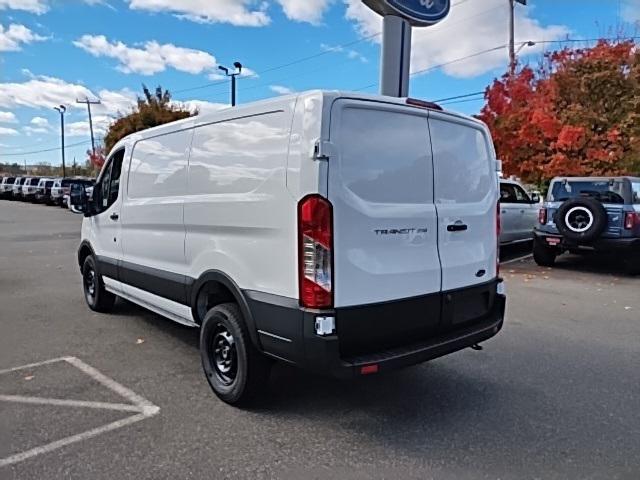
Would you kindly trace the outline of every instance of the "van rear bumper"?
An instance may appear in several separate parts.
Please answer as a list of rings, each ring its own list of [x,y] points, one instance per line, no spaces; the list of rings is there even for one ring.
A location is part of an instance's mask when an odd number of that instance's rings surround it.
[[[339,321],[340,309],[332,312],[301,309],[292,304],[266,305],[264,294],[259,294],[257,299],[251,292],[245,292],[251,312],[258,330],[259,346],[266,354],[296,365],[310,371],[339,378],[352,378],[367,373],[388,371],[424,362],[464,349],[493,337],[502,329],[507,297],[496,293],[492,295],[490,308],[477,318],[467,318],[465,322],[456,327],[449,324],[444,328],[442,324],[421,336],[416,331],[408,332],[404,338],[396,334],[393,344],[386,345],[380,344],[383,348],[375,348],[378,344],[365,351],[361,348],[355,351],[345,347],[345,340],[341,342],[340,327],[334,335],[320,336],[315,333],[315,320],[318,315],[336,315]],[[375,306],[367,306],[366,315],[375,320]],[[381,304],[381,315],[387,316],[389,304]],[[398,300],[397,311],[403,311],[402,304],[408,300]],[[498,281],[487,284],[495,293]],[[439,294],[443,302],[451,294]],[[363,337],[369,333],[363,330]],[[470,291],[479,290],[472,287]]]

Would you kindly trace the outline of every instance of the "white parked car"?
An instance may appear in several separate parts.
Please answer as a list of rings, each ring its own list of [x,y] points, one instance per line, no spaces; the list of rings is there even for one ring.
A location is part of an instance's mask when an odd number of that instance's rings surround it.
[[[271,361],[281,360],[309,370],[347,378],[389,370],[429,360],[474,345],[495,335],[502,327],[506,299],[497,266],[499,211],[495,153],[487,127],[476,119],[447,112],[428,102],[351,93],[314,91],[264,101],[197,116],[129,135],[113,148],[96,183],[91,200],[72,204],[72,211],[85,213],[78,256],[87,304],[94,311],[109,311],[117,295],[185,325],[199,326],[202,363],[210,387],[224,401],[236,405],[256,394],[267,380]]]
[[[540,202],[540,198],[537,194],[529,195],[519,183],[513,180],[500,179],[500,186],[501,229],[500,244],[505,244],[521,242],[532,241],[534,234],[534,229],[537,225]]]

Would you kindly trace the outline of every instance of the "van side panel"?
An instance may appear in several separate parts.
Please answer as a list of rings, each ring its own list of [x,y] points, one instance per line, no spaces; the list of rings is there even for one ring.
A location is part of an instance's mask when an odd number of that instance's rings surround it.
[[[485,128],[475,122],[432,111],[429,121],[433,150],[435,181],[435,202],[438,214],[439,248],[442,267],[442,291],[449,291],[491,281],[496,277],[497,241],[496,219],[497,215],[498,186],[495,157],[489,134]]]
[[[197,279],[203,272],[214,269],[224,272],[243,290],[253,290],[297,299],[296,244],[296,202],[286,189],[285,175],[293,102],[269,104],[269,110],[242,110],[241,116],[195,126],[188,172],[188,194],[185,199],[186,257],[188,276]]]
[[[120,217],[122,228],[122,244],[124,255],[124,261],[121,267],[121,277],[126,284],[126,277],[134,277],[143,280],[146,273],[156,276],[154,272],[145,272],[146,269],[180,275],[185,273],[183,210],[184,196],[186,191],[188,154],[192,134],[192,130],[187,129],[167,133],[137,141],[134,145],[129,166],[125,163],[123,170],[129,167],[126,192]],[[138,280],[135,284],[144,284]]]
[[[433,170],[427,111],[396,105],[343,99],[335,102],[331,112],[331,148],[336,151],[329,159],[329,196],[334,208],[334,252],[335,308],[377,303],[432,294],[438,295],[440,291],[441,272],[437,242],[438,236],[436,211],[433,201]],[[440,321],[438,309],[420,317],[421,327],[434,326]]]

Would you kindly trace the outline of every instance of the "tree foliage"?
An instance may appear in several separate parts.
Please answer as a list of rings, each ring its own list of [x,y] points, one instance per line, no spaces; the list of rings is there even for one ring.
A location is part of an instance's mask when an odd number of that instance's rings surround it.
[[[599,41],[594,47],[582,49],[565,49],[547,54],[536,70],[527,66],[512,76],[508,74],[494,81],[485,93],[486,103],[479,116],[490,128],[505,174],[519,176],[530,183],[543,184],[558,175],[621,175],[640,171],[640,55],[632,41],[611,42]]]
[[[171,96],[168,90],[163,90],[159,85],[153,93],[143,84],[143,97],[138,97],[137,104],[131,112],[126,115],[121,116],[110,125],[104,138],[104,145],[103,152],[109,152],[114,145],[121,139],[130,134],[136,132],[192,116],[198,114],[185,108],[180,107],[171,102]],[[94,158],[89,159],[97,165],[104,159],[103,155],[102,160]]]

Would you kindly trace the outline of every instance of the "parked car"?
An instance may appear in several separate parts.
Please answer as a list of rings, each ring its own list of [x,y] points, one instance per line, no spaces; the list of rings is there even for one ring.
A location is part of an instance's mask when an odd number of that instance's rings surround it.
[[[500,238],[500,244],[506,244],[533,240],[533,232],[538,220],[539,202],[539,196],[535,194],[530,196],[520,184],[513,180],[507,180],[501,179],[500,184],[501,231]]]
[[[27,177],[22,187],[22,200],[27,201],[34,201],[37,189],[38,182],[40,181],[40,177]]]
[[[600,252],[616,252],[624,262],[629,273],[640,274],[640,177],[591,177],[581,178],[563,177],[552,179],[546,201],[539,213],[539,224],[535,230],[534,259],[539,265],[552,266],[555,262],[557,256],[567,251],[581,252],[586,250]]]
[[[49,178],[41,178],[38,183],[35,196],[35,201],[39,203],[50,203],[51,199],[51,190],[54,180]]]
[[[26,177],[16,177],[12,188],[12,197],[14,200],[18,200],[22,199],[22,186],[24,183],[26,179]]]
[[[13,185],[15,181],[15,177],[3,177],[0,186],[0,198],[9,199],[13,197],[12,195]]]
[[[390,370],[435,358],[474,345],[495,335],[502,327],[505,304],[504,288],[498,273],[498,165],[488,128],[477,119],[446,112],[432,102],[348,93],[315,91],[258,102],[170,123],[128,136],[114,147],[98,179],[90,202],[72,205],[72,211],[85,213],[78,256],[86,302],[93,311],[109,311],[118,295],[183,324],[200,327],[200,348],[205,376],[214,392],[231,405],[245,401],[265,384],[272,359],[279,359],[307,369],[346,378]]]

